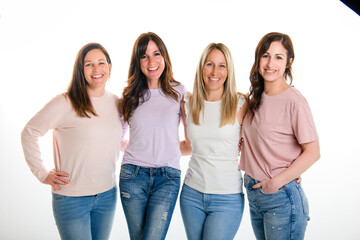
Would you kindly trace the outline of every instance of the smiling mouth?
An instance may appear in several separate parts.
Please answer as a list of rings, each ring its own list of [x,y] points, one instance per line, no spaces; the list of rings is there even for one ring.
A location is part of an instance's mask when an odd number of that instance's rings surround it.
[[[272,73],[276,72],[276,70],[272,70],[266,69],[264,70],[268,73]]]
[[[148,68],[148,71],[155,71],[160,67],[154,67],[152,68]]]
[[[97,76],[91,76],[93,77],[91,78],[98,79],[104,76],[105,75],[95,75]]]
[[[220,81],[220,78],[209,78],[209,80],[214,81]]]

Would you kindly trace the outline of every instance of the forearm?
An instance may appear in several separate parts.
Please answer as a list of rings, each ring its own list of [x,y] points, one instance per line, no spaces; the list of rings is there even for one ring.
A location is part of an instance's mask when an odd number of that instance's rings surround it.
[[[318,160],[319,160],[320,156],[319,142],[315,140],[315,142],[308,143],[303,145],[304,149],[304,150],[294,162],[285,170],[273,178],[272,181],[276,183],[277,187],[281,188],[280,187],[299,177],[301,175],[308,169]]]

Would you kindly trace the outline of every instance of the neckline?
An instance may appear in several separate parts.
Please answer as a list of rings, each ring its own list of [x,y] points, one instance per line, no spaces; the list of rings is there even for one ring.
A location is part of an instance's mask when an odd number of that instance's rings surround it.
[[[220,103],[221,102],[221,98],[220,100],[212,101],[210,101],[204,100],[205,103],[211,103],[209,104],[216,103]]]
[[[284,94],[290,90],[291,88],[292,90],[292,86],[288,87],[290,88],[287,88],[279,93],[275,95],[269,95],[264,92],[263,93],[264,96],[269,97],[276,97]]]

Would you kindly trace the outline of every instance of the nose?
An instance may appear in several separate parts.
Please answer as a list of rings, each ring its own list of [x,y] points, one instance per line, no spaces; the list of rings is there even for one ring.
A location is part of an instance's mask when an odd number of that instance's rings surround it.
[[[273,58],[269,57],[267,62],[266,65],[267,67],[271,67],[273,63]]]
[[[149,56],[148,59],[148,63],[150,66],[153,61],[154,63],[154,58],[151,56]]]
[[[99,69],[99,66],[98,65],[94,65],[92,71],[96,73]]]
[[[212,67],[211,71],[211,75],[215,76],[217,71],[216,68],[217,67]]]

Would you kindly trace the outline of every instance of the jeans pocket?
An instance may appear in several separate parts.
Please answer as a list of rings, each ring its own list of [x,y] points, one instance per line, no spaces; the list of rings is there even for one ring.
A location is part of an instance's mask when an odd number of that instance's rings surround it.
[[[52,196],[53,194],[53,200],[55,201],[59,201],[64,200],[70,197],[67,196],[53,193]]]
[[[168,179],[172,180],[176,180],[181,178],[181,171],[177,169],[169,167],[165,167],[165,174]]]
[[[267,195],[275,195],[280,193],[284,191],[285,189],[286,188],[282,187],[277,191],[273,193],[267,193],[263,192],[262,188],[260,186],[259,190],[262,194]]]
[[[308,200],[306,196],[300,183],[296,183],[296,186],[299,192],[299,193],[303,207],[304,214],[308,215],[309,213],[309,207]]]
[[[120,179],[124,180],[128,180],[134,178],[136,175],[136,171],[137,167],[134,165],[129,164],[125,164],[121,166],[120,175]]]

